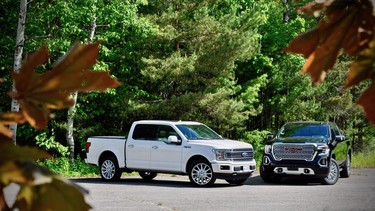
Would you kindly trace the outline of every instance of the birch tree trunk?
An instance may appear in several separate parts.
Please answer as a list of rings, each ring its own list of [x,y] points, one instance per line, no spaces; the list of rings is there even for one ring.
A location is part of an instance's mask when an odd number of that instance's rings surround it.
[[[69,109],[68,111],[67,122],[68,125],[66,138],[69,146],[70,153],[70,157],[71,161],[73,161],[75,156],[75,145],[73,133],[74,129],[74,120],[76,104],[77,102],[78,92],[74,92],[72,96],[74,103]],[[88,38],[88,43],[92,43],[96,28],[96,16],[95,9],[97,0],[94,0],[94,7],[93,20],[92,20]]]
[[[21,67],[22,58],[24,42],[24,36],[26,20],[27,8],[27,0],[21,0],[20,3],[19,21],[18,22],[17,33],[15,50],[14,57],[14,61],[13,70],[18,73]],[[17,101],[18,100],[12,99],[11,106],[11,111],[18,112],[19,112],[20,107]],[[9,126],[9,128],[13,133],[13,138],[12,138],[15,144],[16,144],[17,127],[17,123]],[[15,87],[13,82],[13,86],[11,90],[16,91]]]

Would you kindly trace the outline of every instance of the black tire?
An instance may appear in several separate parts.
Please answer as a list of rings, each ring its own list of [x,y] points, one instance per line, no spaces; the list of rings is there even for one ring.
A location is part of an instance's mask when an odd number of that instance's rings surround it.
[[[267,173],[264,171],[264,167],[262,166],[260,166],[260,175],[263,181],[267,183],[278,183],[282,178],[282,176],[281,175],[277,175],[272,173]]]
[[[207,161],[203,160],[198,160],[196,161],[195,161],[190,165],[188,173],[189,173],[189,177],[190,181],[194,186],[203,187],[211,186],[215,182],[216,178],[211,166]]]
[[[242,185],[247,179],[248,178],[244,178],[240,179],[226,179],[226,180],[229,184],[236,185]]]
[[[351,158],[349,154],[348,153],[347,158],[345,162],[345,166],[344,164],[342,171],[340,173],[340,177],[345,178],[349,178],[351,174]]]
[[[144,171],[140,171],[138,172],[140,176],[141,176],[143,180],[147,180],[148,181],[154,179],[157,175],[157,173]]]
[[[121,176],[122,173],[120,169],[116,158],[111,156],[110,157],[106,157],[101,160],[100,163],[100,173],[103,180],[110,181],[114,181],[118,180]]]
[[[338,181],[339,177],[339,166],[336,161],[332,158],[331,157],[330,166],[329,164],[330,171],[328,175],[322,179],[321,183],[325,185],[333,185]]]

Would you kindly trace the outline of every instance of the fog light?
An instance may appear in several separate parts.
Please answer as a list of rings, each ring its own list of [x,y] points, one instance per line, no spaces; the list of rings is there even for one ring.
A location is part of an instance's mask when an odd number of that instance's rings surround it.
[[[310,170],[308,169],[304,169],[304,173],[307,174],[311,173],[310,172]]]
[[[241,167],[234,167],[234,171],[239,171],[243,170],[243,169],[242,165]]]
[[[230,170],[230,167],[225,165],[221,165],[220,168],[220,170]]]
[[[282,168],[278,168],[277,171],[278,173],[282,173],[283,171],[283,169]]]
[[[320,163],[321,166],[327,166],[327,158],[322,158],[319,163]]]

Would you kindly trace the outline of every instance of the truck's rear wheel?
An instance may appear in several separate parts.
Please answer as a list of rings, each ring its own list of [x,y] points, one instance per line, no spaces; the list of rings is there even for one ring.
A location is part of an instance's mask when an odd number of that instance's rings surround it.
[[[141,179],[147,180],[151,180],[157,176],[157,173],[144,171],[139,171],[139,175],[143,178]]]
[[[340,176],[343,178],[349,178],[351,173],[351,158],[349,154],[348,153],[347,158],[345,162],[345,164],[341,172],[340,171]]]
[[[336,161],[332,158],[331,157],[330,167],[330,171],[328,175],[324,178],[322,180],[322,184],[327,185],[333,185],[338,181],[339,177],[339,167]]]
[[[207,161],[201,160],[197,160],[190,165],[189,172],[189,178],[192,184],[196,186],[202,186],[200,187],[210,186],[214,183],[216,179],[213,171],[211,166]]]
[[[118,165],[117,159],[114,157],[106,157],[100,161],[100,172],[102,179],[109,181],[113,181],[118,180],[121,176],[122,173],[119,168]]]

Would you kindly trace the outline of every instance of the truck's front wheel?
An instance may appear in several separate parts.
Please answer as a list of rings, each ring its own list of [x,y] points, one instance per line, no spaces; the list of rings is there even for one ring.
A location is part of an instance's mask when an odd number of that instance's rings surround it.
[[[333,185],[338,181],[339,177],[339,167],[336,161],[332,158],[331,157],[330,167],[330,171],[328,175],[324,178],[322,180],[322,184],[327,185]]]
[[[213,171],[211,166],[207,161],[201,160],[197,160],[190,165],[189,172],[189,178],[192,184],[203,187],[204,186],[210,186],[214,183],[216,179]]]
[[[100,172],[102,179],[109,181],[113,181],[118,180],[121,176],[122,173],[119,168],[118,165],[117,159],[114,157],[106,157],[100,161]]]

